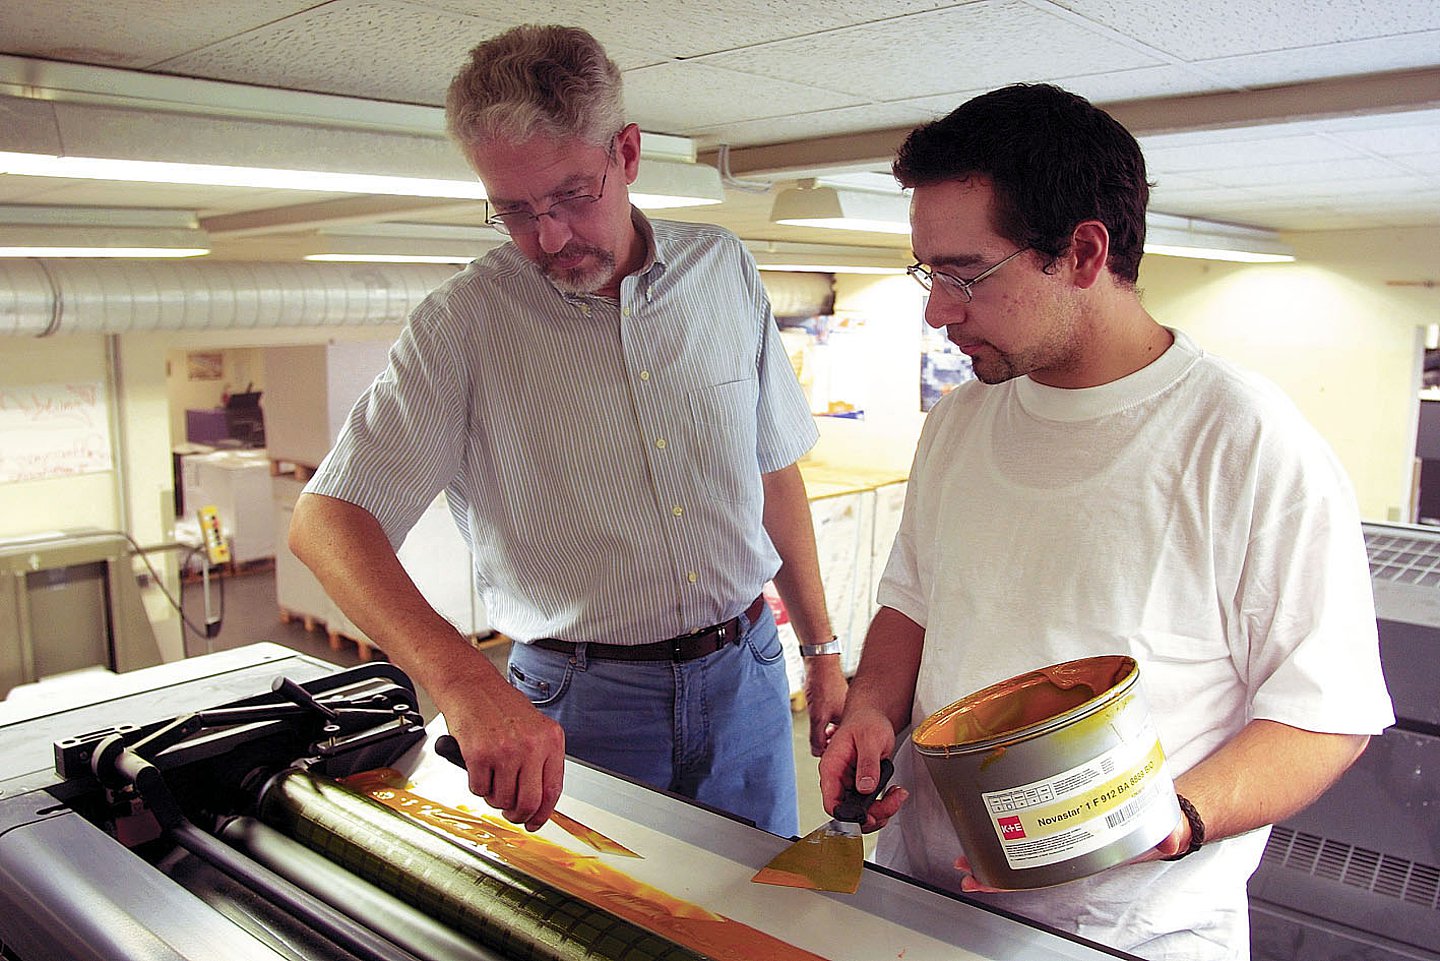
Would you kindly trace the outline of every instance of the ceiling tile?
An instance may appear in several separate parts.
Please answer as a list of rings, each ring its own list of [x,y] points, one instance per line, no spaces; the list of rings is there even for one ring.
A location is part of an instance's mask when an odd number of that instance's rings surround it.
[[[697,62],[661,64],[628,72],[625,76],[625,95],[628,114],[646,130],[678,133],[695,127],[697,118],[706,118],[712,127],[863,104],[863,98],[833,92],[802,84],[771,80],[765,83],[765,97],[754,97],[756,79],[751,76]]]
[[[1206,171],[1204,177],[1217,185],[1236,187],[1264,187],[1277,191],[1300,189],[1298,185],[1313,185],[1352,181],[1372,181],[1405,175],[1403,171],[1394,164],[1383,159],[1360,158],[1346,160],[1266,166],[1233,167]]]
[[[1215,77],[1219,82],[1239,87],[1257,87],[1301,82],[1311,80],[1412,69],[1435,65],[1440,47],[1440,31],[1430,31],[1380,39],[1332,43],[1321,48],[1306,47],[1228,58],[1196,61],[1195,65]]]
[[[895,104],[864,104],[856,106],[825,110],[812,110],[786,115],[753,120],[744,120],[715,126],[680,128],[676,132],[695,138],[700,145],[709,146],[724,144],[736,146],[764,143],[779,143],[887,128],[918,126],[935,118],[934,114]]]
[[[1440,28],[1440,4],[1401,0],[1310,0],[1301,5],[1280,0],[1208,0],[1202,3],[1158,3],[1153,0],[1054,0],[1079,16],[1187,61],[1275,51],[1293,51],[1340,42],[1397,36]]]
[[[728,0],[723,3],[677,3],[672,0],[628,0],[620,5],[610,0],[568,0],[560,17],[552,0],[511,0],[505,5],[506,17],[514,22],[561,22],[584,27],[602,41],[611,57],[624,69],[676,59],[682,59],[895,18],[955,5],[943,0]],[[425,6],[494,19],[497,4],[480,0],[430,0]]]
[[[1105,64],[1105,72],[1155,65],[1161,61],[1132,47],[1077,28],[1071,22],[1018,0],[988,0],[857,28],[843,29],[704,58],[705,62],[765,77],[809,84],[882,101],[912,100],[957,90],[986,89],[1008,83],[1098,72],[1096,64]]]
[[[1330,138],[1388,157],[1404,157],[1416,155],[1429,155],[1436,160],[1440,161],[1440,111],[1431,111],[1418,117],[1414,115],[1364,118],[1364,123],[1335,122],[1328,125]],[[1440,162],[1436,162],[1430,168],[1440,173]]]
[[[176,3],[171,0],[69,0],[62,4],[47,2],[14,2],[0,5],[0,49],[11,55],[120,67],[145,67],[300,12],[315,5],[315,0],[255,0],[244,3]]]
[[[1181,142],[1162,147],[1141,139],[1148,170],[1157,175],[1163,172],[1189,172],[1321,162],[1364,158],[1364,154],[1356,148],[1322,136],[1261,136],[1259,131],[1253,131],[1248,139],[1231,137],[1213,138],[1204,133],[1191,134],[1180,138]]]
[[[307,12],[231,38],[161,64],[163,71],[213,79],[398,102],[437,105],[443,103],[445,90],[469,49],[479,40],[509,25],[391,0],[334,0]]]
[[[1044,77],[1043,82],[1051,83],[1084,97],[1097,105],[1130,100],[1214,92],[1217,88],[1215,81],[1202,72],[1183,64],[1164,64],[1089,75]],[[986,92],[994,87],[976,87],[935,95],[910,98],[894,102],[938,116],[945,115],[966,101]],[[1040,77],[1005,82],[1042,82]]]

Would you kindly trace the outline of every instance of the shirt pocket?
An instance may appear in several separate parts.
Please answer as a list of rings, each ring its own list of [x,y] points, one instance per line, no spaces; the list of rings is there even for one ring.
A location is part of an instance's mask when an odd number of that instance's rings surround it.
[[[718,501],[734,504],[745,503],[757,496],[759,486],[756,447],[756,409],[759,388],[753,379],[741,379],[698,389],[689,393],[690,409],[694,424],[697,449],[696,459],[708,493]]]

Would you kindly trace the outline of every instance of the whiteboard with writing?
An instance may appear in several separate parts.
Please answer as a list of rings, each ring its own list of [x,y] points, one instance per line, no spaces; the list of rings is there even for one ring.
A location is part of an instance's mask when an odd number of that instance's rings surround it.
[[[14,482],[62,477],[111,470],[113,465],[109,423],[104,386],[101,382],[85,383],[42,384],[11,387],[0,386],[0,482]]]

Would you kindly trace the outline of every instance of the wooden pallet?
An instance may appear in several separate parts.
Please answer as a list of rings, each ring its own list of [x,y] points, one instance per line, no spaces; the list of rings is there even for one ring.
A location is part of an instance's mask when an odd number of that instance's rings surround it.
[[[282,607],[279,612],[279,619],[282,624],[288,624],[300,621],[307,633],[314,633],[324,629],[326,621],[313,615],[291,612]]]
[[[337,651],[343,650],[348,645],[354,646],[361,661],[368,661],[373,658],[388,659],[384,653],[371,642],[353,637],[341,631],[329,629],[325,620],[316,616],[289,611],[282,607],[279,611],[279,620],[284,624],[300,622],[308,633],[325,632],[330,648]],[[469,635],[468,640],[478,651],[489,651],[511,644],[511,639],[497,631],[483,636]]]
[[[345,650],[348,645],[353,645],[356,650],[358,659],[362,662],[368,662],[373,659],[388,660],[383,651],[371,643],[367,641],[351,637],[338,631],[327,631],[327,638],[331,649],[335,651]]]

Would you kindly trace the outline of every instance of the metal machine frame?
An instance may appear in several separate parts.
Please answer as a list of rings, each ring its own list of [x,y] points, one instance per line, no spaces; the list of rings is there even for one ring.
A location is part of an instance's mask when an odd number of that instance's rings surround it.
[[[78,961],[314,958],[380,961],[501,961],[512,953],[466,936],[323,858],[258,822],[267,819],[230,815],[258,790],[263,810],[273,789],[297,771],[334,775],[385,764],[424,735],[408,679],[387,664],[376,664],[345,671],[267,643],[122,675],[115,698],[19,719],[0,707],[0,948],[22,961],[64,957]],[[812,920],[832,907],[863,921],[872,938],[892,939],[905,929],[946,945],[944,956],[1023,957],[1037,961],[1087,961],[1124,955],[958,897],[942,893],[867,864],[860,892],[852,898],[802,891]],[[566,797],[731,863],[746,879],[788,841],[701,806],[566,760]],[[409,866],[433,881],[438,861]],[[396,863],[382,856],[371,867]],[[846,928],[847,943],[860,932]]]
[[[10,539],[0,543],[0,698],[19,685],[36,681],[48,675],[97,665],[121,673],[161,663],[160,650],[131,565],[131,548],[125,537],[116,533],[80,529],[42,537]],[[100,592],[92,608],[100,623],[39,624],[34,610],[37,591],[47,590],[46,578],[57,578],[63,590],[68,571],[86,572]],[[69,621],[87,616],[84,604],[54,603]]]
[[[1307,809],[1275,827],[1250,886],[1252,957],[1259,961],[1335,961],[1362,958],[1372,961],[1440,961],[1440,529],[1366,522],[1364,528],[1376,601],[1382,662],[1398,722],[1370,742],[1364,754],[1330,790]]]

